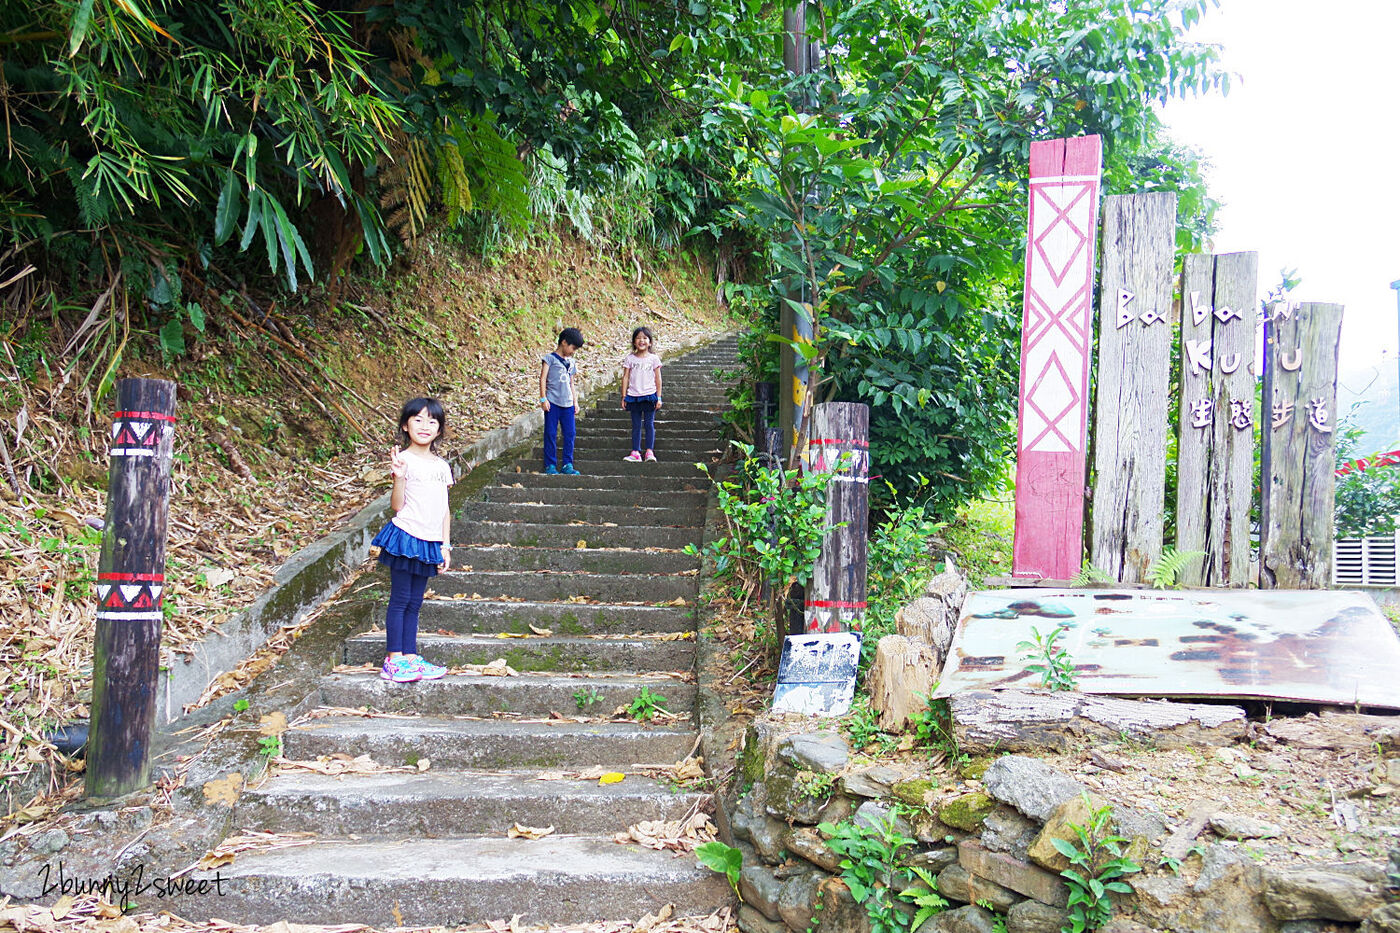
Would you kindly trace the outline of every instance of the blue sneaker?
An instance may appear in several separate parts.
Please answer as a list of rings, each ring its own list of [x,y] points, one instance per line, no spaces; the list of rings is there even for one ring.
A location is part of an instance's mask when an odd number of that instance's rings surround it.
[[[560,469],[559,473],[570,475],[580,475],[580,472],[571,464],[566,464]]]
[[[407,655],[414,670],[418,672],[421,680],[433,680],[442,678],[448,672],[445,667],[436,665],[426,661],[421,655]]]
[[[381,678],[394,683],[404,683],[413,682],[421,679],[422,675],[417,669],[409,656],[400,655],[396,658],[386,657],[384,664],[380,672]]]
[[[544,468],[543,473],[546,475],[557,475],[560,471],[557,467],[553,465],[549,465]]]

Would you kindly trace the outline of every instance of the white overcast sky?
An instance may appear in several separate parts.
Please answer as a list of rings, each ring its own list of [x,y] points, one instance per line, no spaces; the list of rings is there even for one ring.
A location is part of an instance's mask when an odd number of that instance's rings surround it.
[[[1237,76],[1228,95],[1172,102],[1164,112],[1174,138],[1201,148],[1213,164],[1207,177],[1212,194],[1223,203],[1215,252],[1259,251],[1261,295],[1279,280],[1282,266],[1296,267],[1303,280],[1295,298],[1345,304],[1340,367],[1343,373],[1379,365],[1397,366],[1397,293],[1389,285],[1400,278],[1400,20],[1400,0],[1223,0],[1189,36],[1222,44],[1224,65]]]

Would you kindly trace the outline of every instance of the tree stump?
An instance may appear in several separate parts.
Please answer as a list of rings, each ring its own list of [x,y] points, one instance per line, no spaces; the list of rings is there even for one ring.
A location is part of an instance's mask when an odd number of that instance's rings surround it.
[[[937,653],[932,646],[898,635],[889,635],[881,639],[877,647],[874,661],[867,677],[867,685],[871,698],[871,705],[877,711],[879,727],[886,732],[902,732],[909,724],[911,714],[927,710],[927,698],[932,691],[940,669]]]

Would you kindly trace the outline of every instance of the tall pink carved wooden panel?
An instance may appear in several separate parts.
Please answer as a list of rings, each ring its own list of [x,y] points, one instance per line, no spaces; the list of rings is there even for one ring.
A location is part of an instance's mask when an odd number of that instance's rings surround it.
[[[1030,157],[1030,196],[1019,404],[1013,576],[1068,580],[1080,571],[1082,560],[1088,382],[1092,335],[1092,297],[1101,166],[1101,140],[1097,135],[1032,143]]]

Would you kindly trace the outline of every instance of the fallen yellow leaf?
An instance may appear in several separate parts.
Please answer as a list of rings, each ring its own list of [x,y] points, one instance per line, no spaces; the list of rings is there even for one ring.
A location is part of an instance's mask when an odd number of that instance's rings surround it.
[[[555,831],[553,825],[543,828],[525,826],[517,822],[512,825],[508,831],[508,838],[515,838],[538,839],[550,835]]]
[[[280,711],[276,711],[267,715],[262,716],[259,721],[260,725],[259,732],[263,735],[280,735],[286,731],[288,727],[287,719],[284,713]]]
[[[585,539],[579,539],[576,544],[576,549],[587,549],[587,543]]]
[[[243,783],[243,777],[241,773],[234,772],[221,779],[215,779],[205,783],[202,789],[206,800],[211,803],[224,803],[232,806],[238,799]]]
[[[72,895],[64,895],[49,909],[55,921],[64,919],[72,908],[76,901]]]
[[[621,782],[625,779],[625,774],[620,772],[609,772],[602,775],[598,780],[598,785],[607,785]]]
[[[552,636],[552,629],[538,627],[533,624],[528,624],[531,631],[535,634],[541,636]]]

